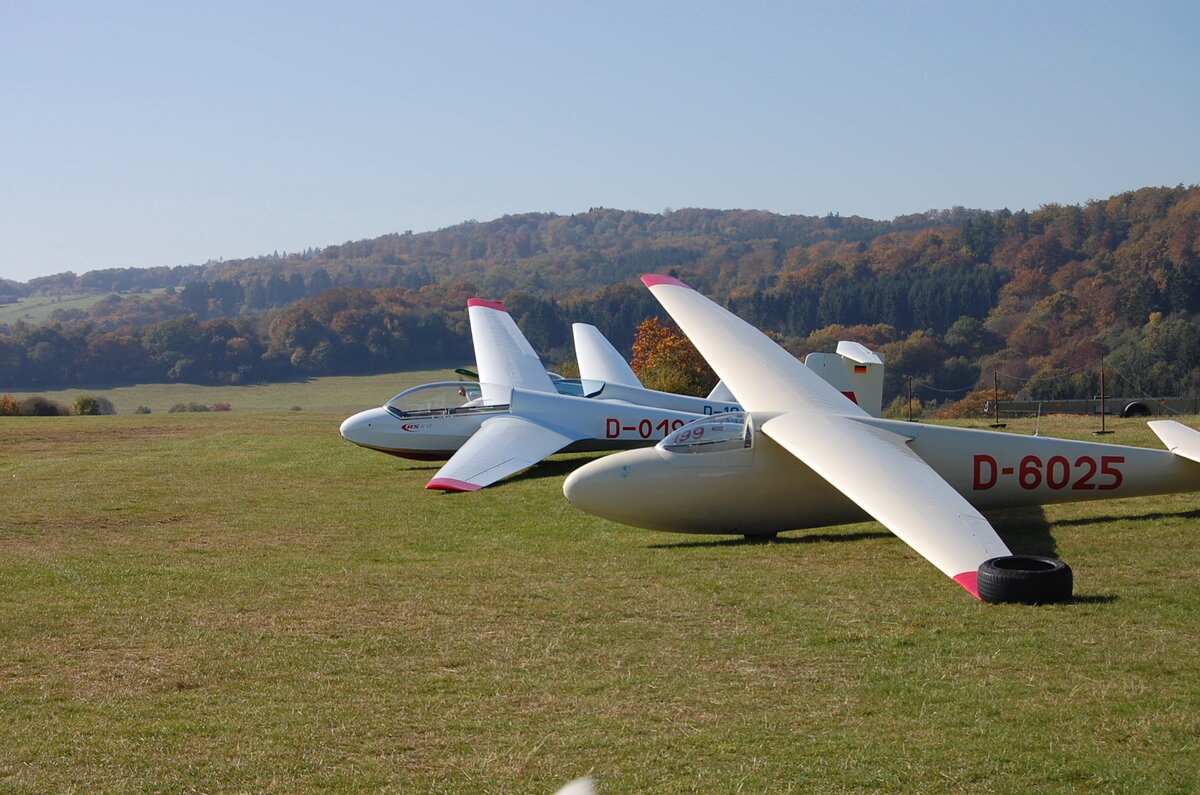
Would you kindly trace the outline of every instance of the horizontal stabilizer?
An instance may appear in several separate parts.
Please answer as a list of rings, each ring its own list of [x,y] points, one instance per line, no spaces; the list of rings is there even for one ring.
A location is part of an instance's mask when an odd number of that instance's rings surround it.
[[[863,364],[872,364],[881,365],[883,362],[878,354],[870,350],[860,343],[851,341],[839,341],[836,350],[837,354],[847,359]]]
[[[1169,420],[1161,420],[1148,422],[1149,427],[1160,439],[1172,454],[1200,463],[1200,432],[1175,421]]]

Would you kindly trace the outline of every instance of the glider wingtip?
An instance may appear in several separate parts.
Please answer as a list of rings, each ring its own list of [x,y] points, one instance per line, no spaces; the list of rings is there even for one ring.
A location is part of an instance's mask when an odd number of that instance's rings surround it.
[[[492,301],[476,298],[468,299],[468,307],[483,307],[493,309],[499,311],[505,311],[501,301]]]
[[[978,570],[971,570],[954,576],[951,578],[978,600],[983,601],[979,595],[978,590]]]
[[[640,277],[646,287],[653,287],[659,285],[667,285],[678,286],[690,289],[689,285],[674,277],[660,274],[647,274]]]
[[[475,484],[451,478],[433,478],[426,484],[425,489],[434,490],[468,492],[474,491],[480,489],[480,485]]]

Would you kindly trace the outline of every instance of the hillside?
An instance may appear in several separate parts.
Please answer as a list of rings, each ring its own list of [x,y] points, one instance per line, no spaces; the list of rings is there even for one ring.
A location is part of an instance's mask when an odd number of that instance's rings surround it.
[[[296,254],[167,269],[62,275],[6,288],[10,294],[109,288],[163,291],[158,294],[112,295],[83,310],[58,312],[50,323],[17,322],[0,329],[0,389],[92,381],[121,384],[131,379],[239,382],[287,377],[385,371],[471,360],[464,302],[474,296],[503,299],[537,349],[552,362],[569,357],[569,322],[592,321],[628,351],[637,322],[662,312],[634,279],[644,272],[672,271],[780,339],[797,353],[828,348],[841,336],[858,338],[888,355],[890,393],[897,394],[910,375],[924,399],[953,398],[999,371],[1009,389],[1060,396],[1091,393],[1101,356],[1129,381],[1126,392],[1191,392],[1200,387],[1200,359],[1194,321],[1200,306],[1200,187],[1144,188],[1081,206],[1048,205],[1033,212],[948,210],[881,222],[858,218],[781,216],[757,211],[681,210],[660,215],[599,209],[573,216],[528,214],[419,234],[403,233]]]

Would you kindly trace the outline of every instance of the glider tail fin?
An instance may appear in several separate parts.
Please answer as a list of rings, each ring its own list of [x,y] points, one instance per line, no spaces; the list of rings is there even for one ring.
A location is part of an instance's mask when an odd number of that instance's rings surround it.
[[[877,417],[881,416],[884,367],[882,358],[859,343],[843,341],[838,344],[837,353],[811,353],[805,359],[804,364],[872,416]]]

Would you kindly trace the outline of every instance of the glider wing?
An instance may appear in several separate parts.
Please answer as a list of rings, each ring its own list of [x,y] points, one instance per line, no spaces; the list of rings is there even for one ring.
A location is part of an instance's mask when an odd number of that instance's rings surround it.
[[[788,450],[948,576],[977,596],[976,580],[978,567],[986,559],[1012,554],[985,518],[908,446],[906,438],[848,417],[826,417],[795,410],[766,421],[760,430]]]
[[[581,378],[640,388],[643,386],[629,364],[595,326],[582,323],[573,323],[572,328],[575,348]]]
[[[836,389],[806,367],[787,351],[767,338],[760,331],[671,276],[642,276],[643,281],[707,361],[742,406],[750,411],[774,411],[802,408],[827,413],[869,415],[850,402]]]
[[[478,372],[484,399],[491,403],[507,401],[508,391],[499,387],[518,387],[531,390],[555,393],[555,389],[539,357],[500,302],[471,299],[468,303],[468,312]]]
[[[977,568],[986,558],[1010,554],[986,519],[909,447],[905,437],[860,421],[868,415],[754,327],[672,277],[646,276],[643,280],[738,399],[750,410],[783,412],[765,422],[760,429],[847,496],[933,564],[977,597]]]
[[[565,433],[523,417],[504,415],[487,420],[445,464],[427,484],[425,488],[452,491],[475,491],[533,465],[583,436]]]

